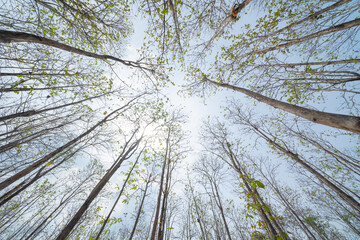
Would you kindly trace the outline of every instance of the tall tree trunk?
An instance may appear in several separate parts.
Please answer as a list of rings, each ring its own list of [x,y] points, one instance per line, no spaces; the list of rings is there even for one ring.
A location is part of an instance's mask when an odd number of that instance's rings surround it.
[[[280,109],[311,121],[317,123],[332,127],[354,132],[356,133],[360,133],[360,117],[338,114],[324,112],[313,110],[298,106],[287,103],[267,97],[258,93],[242,88],[231,85],[224,83],[218,83],[209,79],[204,79],[207,81],[217,86],[227,88],[242,93],[259,101],[269,105],[275,108]]]
[[[102,60],[111,60],[122,63],[127,66],[143,69],[147,69],[140,64],[141,63],[125,60],[123,60],[113,56],[107,55],[103,55],[90,52],[77,48],[64,44],[54,40],[32,34],[30,34],[23,32],[19,32],[3,30],[0,30],[0,42],[2,43],[23,42],[32,43],[36,43],[48,46],[57,48],[65,51],[74,53],[85,56]]]
[[[331,5],[312,14],[298,21],[292,23],[267,35],[259,37],[261,38],[259,39],[268,38],[274,36],[289,29],[293,27],[301,24],[307,21],[311,21],[325,12],[327,12],[340,6],[346,3],[352,1],[350,0],[341,0]]]
[[[262,197],[256,188],[255,187],[254,192],[256,195],[260,204],[265,207],[269,209],[270,209],[270,211],[266,212],[270,220],[278,231],[279,235],[281,235],[284,240],[288,240],[289,239],[285,234],[285,232],[281,225],[278,222],[275,216],[274,217],[270,208],[264,201]]]
[[[113,211],[121,197],[127,183],[130,178],[131,174],[133,170],[136,166],[141,155],[143,150],[141,150],[141,151],[136,159],[136,160],[129,172],[127,177],[124,182],[116,200],[113,205],[106,218],[98,234],[97,235],[95,240],[97,240],[99,239],[101,234],[105,228],[106,225]]]
[[[211,181],[211,183],[213,187],[210,188],[213,188],[214,186],[215,194],[215,201],[218,206],[219,210],[220,210],[220,214],[224,223],[225,229],[229,240],[233,240],[232,239],[230,232],[225,216],[224,210],[222,204],[221,199],[216,182],[215,181]]]
[[[86,87],[91,86],[88,84],[81,84],[81,85],[59,86],[48,87],[38,88],[18,88],[16,87],[12,88],[0,88],[0,92],[16,92],[14,91],[21,92],[37,91],[48,90],[62,89],[69,88],[82,87]]]
[[[170,136],[170,128],[168,131],[168,135],[166,141],[166,148],[165,152],[163,165],[162,168],[161,177],[159,185],[159,191],[157,201],[156,210],[154,218],[153,226],[150,240],[155,240],[156,232],[159,223],[158,222],[158,221],[161,203],[161,197],[163,193],[162,193],[164,178],[165,172],[168,156]]]
[[[166,179],[164,192],[163,195],[161,211],[160,217],[160,221],[158,233],[158,240],[162,240],[164,236],[165,225],[167,208],[168,196],[170,186],[171,176],[170,161],[170,157],[169,159],[168,157],[167,162]],[[169,149],[168,151],[170,152],[171,150]]]
[[[84,183],[93,176],[89,175],[91,176],[86,177],[69,195],[68,197],[62,199],[58,205],[43,221],[27,236],[26,240],[30,239],[34,239],[30,237],[32,237],[39,231],[48,220],[49,218],[53,216],[56,211],[57,211],[72,198],[77,194],[77,192]]]
[[[44,109],[40,110],[30,110],[18,113],[11,114],[6,116],[0,117],[0,121],[4,121],[6,120],[15,118],[20,117],[29,117],[38,114],[66,107],[75,105],[83,102],[86,101],[104,96],[105,95],[112,93],[113,92],[109,92],[109,93],[102,94],[97,96],[95,96],[70,103],[59,106]]]
[[[352,63],[350,64],[360,63],[360,59],[346,59],[344,60],[325,61],[315,62],[308,62],[300,63],[302,62],[294,63],[286,63],[272,64],[254,65],[257,67],[286,67],[284,68],[289,67],[289,68],[299,66],[309,66],[316,65],[314,66],[321,65],[325,66],[328,65],[334,65]]]
[[[240,55],[235,58],[240,59],[250,55],[258,55],[267,53],[276,50],[284,48],[288,48],[293,45],[301,43],[311,39],[323,36],[331,33],[348,29],[360,25],[360,19],[356,19],[351,21],[340,24],[308,35],[297,39],[293,39],[288,41],[285,43],[275,46],[260,50],[257,50]]]
[[[270,220],[266,214],[261,203],[259,203],[258,198],[261,195],[257,192],[254,192],[248,179],[248,175],[245,170],[246,169],[243,169],[238,160],[232,151],[230,147],[229,143],[227,143],[227,149],[226,149],[224,144],[223,147],[230,159],[233,165],[232,166],[239,174],[243,181],[244,185],[246,189],[249,193],[253,193],[251,195],[252,200],[255,205],[259,205],[258,209],[262,220],[265,225],[265,228],[268,233],[269,237],[273,240],[275,240],[278,235],[278,234],[275,228]]]
[[[103,177],[100,181],[94,188],[88,197],[80,208],[70,221],[60,233],[57,237],[56,240],[65,240],[75,226],[77,224],[81,217],[84,213],[106,184],[113,175],[118,169],[120,167],[124,160],[128,159],[134,152],[138,146],[140,142],[141,139],[140,139],[136,141],[125,151],[125,149],[105,175]],[[131,139],[128,141],[131,141],[132,137]]]
[[[151,174],[150,174],[146,182],[145,188],[144,191],[142,198],[137,214],[132,231],[130,235],[129,240],[132,240],[134,234],[136,230],[137,225],[140,217],[143,205],[146,195],[151,178]]]
[[[292,214],[296,219],[300,225],[304,232],[308,237],[310,239],[316,240],[316,238],[313,234],[300,217],[295,211],[291,205],[288,201],[279,190],[276,186],[274,186],[269,180],[269,183],[275,191],[286,207]]]

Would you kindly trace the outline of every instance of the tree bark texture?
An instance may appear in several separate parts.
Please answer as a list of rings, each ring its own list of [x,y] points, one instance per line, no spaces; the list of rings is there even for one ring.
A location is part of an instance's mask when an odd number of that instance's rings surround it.
[[[341,129],[357,133],[360,133],[360,117],[347,115],[330,113],[309,109],[284,102],[270,98],[255,92],[228,84],[224,83],[220,83],[207,79],[205,80],[217,86],[226,88],[231,89],[235,91],[240,92],[246,95],[271,106],[285,111],[319,124]]]

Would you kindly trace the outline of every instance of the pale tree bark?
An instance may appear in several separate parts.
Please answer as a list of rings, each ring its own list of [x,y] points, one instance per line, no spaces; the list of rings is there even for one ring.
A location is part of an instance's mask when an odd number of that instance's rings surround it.
[[[43,109],[39,110],[30,110],[22,112],[11,114],[6,116],[0,117],[0,121],[4,121],[10,119],[21,117],[29,117],[38,114],[58,109],[75,105],[86,101],[102,97],[103,96],[113,93],[114,92],[108,92],[110,93],[106,93],[99,95],[95,96],[84,99],[70,103],[54,107],[50,108]]]
[[[143,206],[145,198],[146,198],[146,194],[148,189],[149,184],[151,181],[151,177],[152,177],[151,173],[150,173],[145,185],[144,191],[141,202],[139,206],[139,207],[135,221],[133,226],[132,231],[129,237],[129,240],[132,240],[134,233],[135,233],[138,222],[139,221]]]
[[[85,56],[102,60],[111,60],[122,63],[127,66],[147,70],[151,70],[141,65],[141,63],[132,61],[124,60],[113,56],[107,55],[98,54],[90,52],[77,48],[61,43],[60,42],[36,35],[23,32],[19,32],[3,30],[0,30],[0,42],[3,43],[24,42],[31,43],[36,43],[48,46],[57,48],[65,51],[74,53]]]
[[[71,153],[67,156],[66,156],[58,163],[51,167],[45,171],[42,171],[47,167],[45,166],[41,167],[36,174],[32,179],[27,179],[20,183],[16,186],[7,192],[3,194],[0,198],[0,206],[2,206],[16,196],[26,189],[38,180],[44,176],[58,167],[63,163],[73,157],[80,149],[79,147],[79,149]]]
[[[209,124],[206,132],[203,136],[205,140],[210,142],[206,146],[206,150],[211,154],[215,156],[223,161],[228,165],[235,171],[242,181],[245,192],[248,192],[247,197],[247,201],[252,202],[252,206],[258,210],[259,216],[262,221],[263,225],[262,227],[266,230],[270,239],[274,240],[278,237],[281,237],[283,239],[289,239],[287,234],[276,220],[276,217],[272,215],[271,208],[265,202],[262,198],[260,193],[257,189],[257,187],[253,188],[253,180],[249,174],[247,169],[242,162],[242,160],[238,158],[237,154],[233,152],[232,145],[227,138],[228,133],[226,129],[221,125],[217,125],[217,126]]]
[[[92,176],[93,178],[93,174],[92,174],[88,176],[83,180],[82,180],[80,184],[66,197],[66,195],[65,195],[61,198],[60,202],[56,208],[49,214],[45,218],[29,235],[27,235],[26,239],[33,239],[34,236],[43,229],[43,227],[48,220],[52,217],[53,218],[55,213],[64,205],[68,203],[70,199],[74,198],[78,193],[78,191],[82,186],[85,182],[87,182]],[[22,238],[25,239],[25,236]]]
[[[22,92],[39,91],[48,90],[63,89],[79,87],[88,87],[91,85],[85,84],[81,84],[81,85],[59,86],[50,87],[36,88],[38,87],[32,88],[24,88],[26,87],[20,88],[15,87],[13,88],[0,88],[0,93],[3,92]]]
[[[56,240],[65,240],[78,222],[83,214],[88,208],[92,202],[108,182],[110,179],[119,168],[124,161],[132,156],[136,150],[141,140],[141,138],[137,140],[129,146],[130,142],[134,136],[136,132],[135,131],[129,141],[125,144],[124,149],[120,155],[112,166],[94,188],[87,198],[83,204],[70,221],[63,229],[57,237]],[[129,148],[126,150],[127,146]]]
[[[124,190],[127,183],[130,178],[131,174],[133,170],[137,165],[139,159],[141,155],[143,150],[141,150],[135,162],[128,173],[128,174],[124,182],[116,200],[115,201],[104,222],[102,226],[95,239],[96,240],[98,240],[100,237],[110,217],[116,206],[122,195]]]
[[[254,197],[258,195],[254,192],[250,184],[247,176],[248,176],[247,172],[241,167],[240,163],[232,151],[230,147],[230,143],[229,145],[227,141],[227,154],[231,160],[232,166],[239,174],[243,182],[246,189],[249,193],[253,193],[251,195],[252,200],[254,204],[258,203],[258,198]],[[259,206],[260,204],[259,210],[260,216],[265,225],[265,228],[270,238],[270,239],[275,240],[278,235],[278,233],[273,225],[271,221],[266,214],[260,203]]]
[[[251,55],[258,55],[267,53],[272,51],[281,49],[285,48],[286,49],[292,46],[306,41],[326,35],[331,33],[348,29],[360,25],[360,19],[356,19],[351,21],[340,24],[308,35],[297,39],[293,39],[288,41],[288,42],[264,49],[260,50],[257,50],[240,55],[236,57],[236,59],[240,59]]]
[[[277,108],[293,114],[300,117],[316,123],[332,127],[349,131],[357,133],[360,133],[360,117],[338,114],[324,112],[310,109],[294,105],[277,100],[273,99],[252,91],[225,83],[219,83],[206,78],[203,79],[206,81],[217,86],[234,90],[235,91],[240,92],[259,101],[269,105],[275,108]]]
[[[327,156],[331,156],[336,162],[355,174],[360,176],[360,166],[357,159],[337,149],[328,142],[313,133],[314,135],[312,136],[304,131],[298,130],[300,129],[295,130],[286,123],[287,122],[277,120],[277,122],[284,126],[286,130],[290,137],[296,137],[303,140],[308,143],[327,154]]]
[[[220,181],[222,175],[220,171],[223,167],[217,161],[210,158],[205,157],[200,160],[200,165],[195,168],[197,172],[198,172],[207,180],[203,184],[203,186],[210,198],[214,200],[216,206],[220,213],[219,214],[223,224],[223,226],[217,228],[224,228],[226,233],[227,238],[230,240],[232,239],[231,232],[229,228],[228,222],[225,215],[226,215],[222,201],[221,194],[219,189]],[[210,191],[206,189],[208,183],[210,186]]]
[[[246,0],[242,2],[244,3],[239,4],[235,4],[235,5],[231,10],[231,12],[229,11],[230,14],[224,19],[216,30],[214,34],[210,40],[207,43],[202,52],[203,53],[209,48],[216,38],[222,34],[227,26],[232,22],[233,22],[237,19],[237,15],[252,1],[250,0]]]
[[[271,174],[272,173],[264,173],[260,167],[256,164],[254,162],[254,164],[263,178],[266,179],[267,182],[270,186],[275,192],[284,205],[291,213],[295,218],[299,224],[301,228],[307,237],[310,239],[316,240],[316,238],[312,232],[304,222],[304,221],[294,209],[293,205],[288,199],[282,192],[277,182]]]
[[[171,173],[172,169],[170,169],[170,158],[168,158],[167,161],[167,168],[166,173],[165,188],[163,194],[162,204],[161,208],[160,221],[158,233],[158,240],[162,240],[164,237],[165,226],[166,218],[167,206],[169,193],[170,189],[171,181]],[[169,154],[171,151],[171,149],[169,149]]]
[[[204,229],[202,217],[200,213],[199,207],[197,201],[195,197],[194,190],[193,185],[192,187],[191,181],[188,176],[188,183],[190,190],[191,199],[190,202],[192,200],[194,204],[195,208],[196,215],[197,219],[197,222],[199,225],[202,236],[202,237],[204,240],[208,239],[207,236],[205,229]]]
[[[166,139],[166,147],[164,156],[164,160],[162,168],[161,176],[159,186],[159,193],[158,193],[156,209],[154,219],[151,236],[150,239],[153,240],[155,239],[156,233],[159,223],[158,224],[161,202],[162,192],[165,173],[166,167],[168,161],[170,134],[170,128],[168,131],[168,135]]]
[[[280,33],[290,29],[295,26],[301,25],[303,23],[307,21],[311,21],[322,14],[329,11],[334,9],[346,3],[352,1],[350,0],[341,0],[331,5],[312,14],[298,21],[292,23],[286,26],[271,33],[264,36],[258,37],[261,39],[268,38],[276,35]]]
[[[254,66],[257,67],[267,67],[265,68],[272,67],[281,67],[290,68],[298,66],[312,66],[312,65],[316,66],[320,65],[323,66],[332,65],[347,64],[352,63],[350,64],[360,63],[360,59],[346,59],[342,60],[325,61],[313,62],[308,62],[300,63],[302,62],[292,63],[280,63],[257,65]]]
[[[221,215],[225,228],[228,238],[228,239],[232,240],[231,234],[229,228],[227,221],[225,217],[224,209],[223,206],[219,192],[218,187],[215,181],[213,181],[212,184],[212,189],[215,190],[215,201],[220,211]]]

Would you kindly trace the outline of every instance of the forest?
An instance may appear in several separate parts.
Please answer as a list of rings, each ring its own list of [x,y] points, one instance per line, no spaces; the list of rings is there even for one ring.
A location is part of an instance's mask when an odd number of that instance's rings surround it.
[[[69,0],[1,0],[0,15],[0,239],[9,240],[37,239],[112,240],[134,239],[167,240],[173,239],[196,240],[287,240],[292,239],[355,240],[360,238],[360,0]]]

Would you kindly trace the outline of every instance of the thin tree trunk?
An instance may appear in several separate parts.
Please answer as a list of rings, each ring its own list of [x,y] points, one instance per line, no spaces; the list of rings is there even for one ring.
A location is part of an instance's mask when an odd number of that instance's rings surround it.
[[[136,230],[137,225],[140,217],[143,205],[146,195],[149,183],[150,183],[151,174],[150,173],[148,180],[147,179],[144,191],[142,198],[137,214],[132,231],[130,235],[129,240],[132,240],[134,234]]]
[[[50,172],[54,169],[61,165],[61,164],[69,159],[75,155],[80,149],[79,149],[67,156],[62,160],[58,163],[49,169],[43,172],[41,171],[47,166],[43,166],[34,177],[34,178],[29,181],[27,180],[25,180],[9,191],[1,196],[0,201],[1,199],[0,206],[2,206],[10,200],[26,189],[34,183],[39,179],[44,176]]]
[[[80,208],[70,221],[64,228],[57,237],[56,240],[65,240],[75,226],[78,222],[84,213],[103,188],[113,175],[118,169],[120,167],[124,160],[128,159],[134,152],[138,146],[140,142],[141,138],[131,145],[127,151],[125,153],[125,149],[105,175],[103,177],[100,181],[94,188],[88,197]]]
[[[14,91],[21,92],[35,91],[46,90],[62,89],[67,88],[84,87],[88,87],[90,85],[86,84],[80,84],[82,85],[65,86],[56,86],[52,87],[36,88],[4,88],[0,88],[0,92],[16,92]]]
[[[45,112],[54,110],[59,109],[65,107],[72,106],[89,100],[98,98],[106,95],[112,93],[110,92],[108,93],[107,93],[80,100],[75,102],[70,103],[59,106],[44,109],[40,110],[30,110],[18,113],[11,114],[6,116],[0,117],[0,121],[4,121],[6,120],[15,118],[20,117],[28,117]]]
[[[328,28],[317,32],[297,39],[290,40],[286,43],[281,44],[276,46],[267,48],[265,49],[254,51],[240,55],[236,57],[238,59],[243,58],[250,55],[256,55],[263,54],[276,50],[284,48],[287,48],[296,44],[304,42],[308,40],[326,35],[335,32],[344,30],[360,25],[360,19],[357,19],[347,22]]]
[[[140,63],[126,60],[123,60],[113,56],[107,55],[98,54],[90,52],[77,48],[64,44],[54,40],[32,34],[30,34],[23,32],[19,32],[3,30],[0,30],[0,42],[3,43],[21,42],[36,43],[48,46],[57,48],[65,51],[74,53],[85,56],[102,60],[113,60],[121,63],[127,66],[143,69],[150,70],[142,67]]]
[[[0,76],[43,76],[41,77],[46,76],[76,76],[76,74],[72,74],[58,73],[40,73],[26,72],[14,73],[6,72],[2,72],[1,71]],[[22,83],[24,82],[26,81],[22,81]]]
[[[265,228],[268,233],[269,237],[273,240],[275,240],[278,235],[277,231],[276,230],[263,209],[258,201],[258,200],[259,199],[254,196],[260,196],[259,193],[256,194],[252,189],[247,178],[248,174],[245,171],[241,166],[235,155],[233,153],[231,149],[229,144],[227,144],[228,149],[225,149],[225,146],[223,146],[225,151],[228,152],[228,155],[233,165],[232,167],[238,172],[243,181],[244,185],[246,189],[249,193],[253,193],[251,195],[252,200],[255,205],[259,204],[260,206],[258,207],[259,213],[260,211],[260,216],[265,225]]]
[[[335,148],[335,151],[328,148],[327,148],[321,144],[320,144],[319,140],[313,139],[309,137],[307,137],[304,133],[298,132],[290,128],[284,123],[282,121],[282,124],[286,127],[287,131],[289,131],[293,133],[300,138],[309,143],[313,145],[319,149],[332,156],[336,161],[337,162],[347,168],[354,173],[358,175],[360,175],[360,165],[355,163],[358,161],[354,158],[338,151]]]
[[[77,192],[80,188],[91,176],[89,176],[86,178],[73,190],[69,196],[64,199],[62,199],[58,205],[43,221],[39,224],[38,225],[27,237],[26,240],[30,239],[34,234],[36,234],[48,220],[49,218],[53,216],[53,214],[57,211],[72,198],[77,194]]]
[[[293,160],[299,164],[312,174],[323,183],[335,192],[344,200],[355,210],[359,211],[360,213],[360,203],[358,202],[352,197],[343,191],[314,169],[308,164],[304,161],[296,154],[286,149],[274,141],[266,135],[266,134],[250,123],[248,124],[253,128],[255,132],[263,138],[270,144],[280,151],[281,152],[293,159]]]
[[[166,147],[164,159],[164,163],[163,163],[161,176],[158,196],[157,201],[157,205],[155,214],[154,219],[152,231],[150,240],[155,240],[156,231],[158,226],[158,221],[160,209],[162,192],[163,186],[164,177],[165,173],[165,169],[168,157],[169,146],[170,128],[168,131],[168,136],[166,140]]]
[[[21,145],[29,142],[42,136],[51,130],[64,126],[66,124],[62,124],[58,126],[50,129],[44,129],[36,133],[23,137],[22,139],[16,140],[7,144],[0,146],[0,153],[2,153],[10,150]]]
[[[217,204],[221,214],[222,219],[224,223],[225,229],[229,240],[232,240],[230,232],[225,216],[222,204],[220,195],[218,189],[218,188],[215,182],[213,181],[211,181],[211,183],[214,187],[215,191],[215,197],[216,195],[215,201]],[[217,197],[217,202],[216,200]]]
[[[232,9],[230,14],[224,19],[216,30],[214,34],[210,40],[208,42],[202,51],[202,53],[209,48],[216,38],[222,34],[227,26],[232,22],[236,20],[238,13],[248,5],[251,1],[252,0],[245,0],[243,3],[239,4],[238,3],[236,8],[235,9],[235,5]]]
[[[267,38],[271,37],[287,30],[297,25],[299,25],[307,21],[312,21],[310,20],[315,19],[323,13],[329,11],[342,5],[348,2],[350,2],[350,0],[341,0],[329,6],[304,18],[303,19],[290,24],[287,26],[267,35],[259,37],[261,38],[259,39]]]
[[[227,88],[242,93],[259,101],[269,105],[275,108],[280,109],[311,121],[317,123],[332,127],[341,129],[357,133],[360,133],[360,117],[346,115],[340,114],[336,114],[324,112],[313,110],[298,106],[287,103],[267,97],[258,93],[242,88],[231,85],[224,83],[218,83],[209,79],[204,79],[207,81],[217,86]]]
[[[283,195],[279,190],[278,188],[272,185],[269,180],[269,183],[273,188],[277,194],[283,202],[287,208],[293,215],[298,221],[300,225],[303,229],[305,233],[308,237],[310,239],[316,240],[316,238],[312,233],[310,230],[303,221],[298,215],[287,200],[288,199],[285,199]]]
[[[329,61],[315,62],[296,63],[278,64],[271,64],[265,65],[267,64],[261,65],[256,65],[259,67],[291,67],[302,66],[321,65],[325,65],[323,66],[330,65],[334,65],[352,63],[352,64],[356,63],[360,63],[360,59],[346,59],[344,60]]]
[[[193,199],[195,207],[195,210],[197,214],[197,221],[200,227],[201,232],[204,240],[208,239],[207,238],[207,235],[205,234],[206,230],[205,232],[203,225],[202,227],[202,221],[201,216],[199,212],[198,206],[196,202],[195,196],[192,194]]]
[[[131,174],[133,170],[136,166],[141,155],[143,150],[141,150],[141,151],[136,159],[136,160],[129,172],[127,177],[124,182],[117,198],[107,216],[100,230],[95,239],[96,240],[98,240],[99,239],[101,234],[105,228],[106,225],[113,211],[121,197],[127,183],[130,178]]]
[[[170,161],[170,157],[169,159],[168,157],[167,162],[166,179],[164,192],[163,196],[162,203],[160,218],[160,222],[158,234],[158,240],[162,240],[164,236],[165,224],[167,208],[167,204],[169,189],[171,178]],[[170,152],[171,150],[169,149],[168,151]]]

